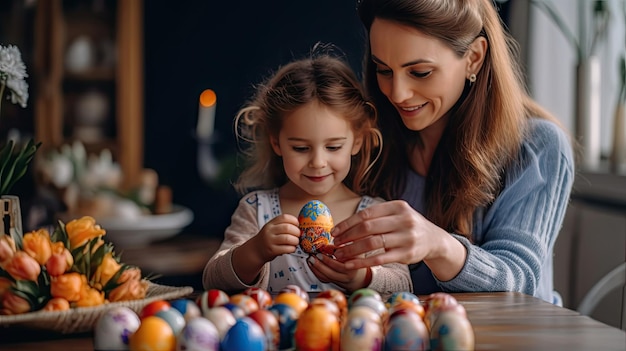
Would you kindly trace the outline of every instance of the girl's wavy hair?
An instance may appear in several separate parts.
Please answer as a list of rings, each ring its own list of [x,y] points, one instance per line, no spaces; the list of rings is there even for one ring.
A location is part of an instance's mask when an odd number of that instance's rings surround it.
[[[454,232],[470,237],[473,225],[473,214],[477,208],[489,206],[502,189],[504,169],[517,159],[526,129],[528,118],[535,116],[559,122],[530,98],[527,92],[519,63],[519,46],[505,29],[492,0],[359,0],[356,8],[368,34],[375,17],[411,27],[442,42],[461,57],[466,53],[471,43],[481,35],[488,41],[488,49],[475,83],[471,84],[467,80],[463,94],[451,111],[448,125],[434,154],[426,179],[425,195],[426,217],[449,232]],[[398,198],[404,189],[409,158],[407,150],[421,143],[420,134],[405,127],[395,109],[378,87],[375,64],[371,61],[371,48],[367,47],[363,61],[365,86],[382,116],[378,124],[386,143],[380,162],[373,168],[374,180],[368,192],[387,198]]]
[[[312,50],[309,57],[293,61],[281,67],[272,75],[256,86],[256,92],[252,98],[237,114],[234,121],[234,128],[240,153],[245,163],[245,167],[234,184],[236,191],[243,193],[258,189],[269,189],[283,185],[288,181],[281,159],[271,148],[270,136],[278,137],[284,116],[314,100],[328,107],[348,121],[356,138],[363,137],[363,142],[360,152],[352,158],[350,171],[344,183],[358,194],[364,194],[364,190],[371,186],[367,174],[380,155],[382,148],[382,136],[376,127],[377,112],[373,104],[366,99],[363,87],[355,74],[343,57],[337,54],[336,47],[329,45],[317,44]]]

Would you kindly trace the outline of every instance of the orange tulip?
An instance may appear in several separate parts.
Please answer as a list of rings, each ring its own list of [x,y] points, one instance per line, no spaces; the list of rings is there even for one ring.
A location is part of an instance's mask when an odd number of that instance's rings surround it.
[[[0,314],[10,315],[11,314],[19,314],[28,312],[31,310],[31,306],[29,302],[23,298],[17,295],[13,291],[9,290],[3,294],[1,303],[2,307]]]
[[[0,267],[4,267],[12,257],[16,251],[16,246],[14,241],[12,237],[8,235],[2,235],[0,238]]]
[[[48,301],[48,303],[44,306],[43,310],[46,311],[59,311],[68,310],[70,309],[70,305],[68,301],[66,299],[62,298],[55,297]]]
[[[90,286],[86,282],[81,286],[80,299],[74,303],[76,307],[84,307],[101,305],[105,302],[104,293]]]
[[[0,277],[0,299],[4,292],[6,291],[13,285],[13,281],[5,277]]]
[[[70,273],[66,273],[62,275],[54,277],[51,277],[51,282],[50,291],[52,296],[55,297],[65,298],[67,300],[71,302],[78,301],[80,297],[81,288],[83,283],[83,279],[87,279],[84,276],[76,272],[72,272]]]
[[[129,280],[123,283],[111,291],[108,298],[110,302],[143,299],[147,292],[148,286],[148,282],[144,280],[136,280],[132,279],[134,280]]]
[[[105,235],[106,231],[98,225],[93,217],[89,216],[83,216],[82,218],[73,220],[67,223],[65,227],[70,241],[70,245],[72,249],[83,245],[92,239]]]
[[[38,229],[40,230],[30,232],[25,234],[24,233],[22,246],[24,251],[26,252],[37,261],[40,265],[44,265],[52,254],[51,249],[51,245],[49,232],[45,229]]]
[[[6,265],[4,268],[13,278],[23,280],[36,281],[41,271],[41,267],[37,261],[27,253],[23,251],[17,251]]]
[[[93,277],[94,285],[100,287],[104,287],[111,278],[118,272],[121,267],[117,260],[113,257],[112,253],[107,253],[103,258],[102,262],[97,268],[95,272]]]

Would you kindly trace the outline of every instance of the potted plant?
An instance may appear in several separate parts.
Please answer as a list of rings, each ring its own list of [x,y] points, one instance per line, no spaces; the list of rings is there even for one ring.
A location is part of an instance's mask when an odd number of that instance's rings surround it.
[[[0,230],[0,236],[9,234],[16,240],[20,240],[22,232],[21,219],[21,213],[18,196],[11,195],[12,186],[27,172],[28,167],[41,143],[35,143],[32,139],[22,146],[18,146],[19,141],[9,140],[0,144],[0,208],[3,224]],[[26,68],[18,48],[13,45],[4,46],[0,45],[0,117],[1,113],[2,102],[6,99],[25,108],[28,100],[28,85],[25,80],[27,76]]]

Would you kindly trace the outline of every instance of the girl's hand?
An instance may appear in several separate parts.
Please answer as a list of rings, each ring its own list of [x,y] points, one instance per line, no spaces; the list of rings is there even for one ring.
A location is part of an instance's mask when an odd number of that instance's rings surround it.
[[[344,263],[336,260],[329,256],[321,254],[308,257],[307,262],[311,270],[319,280],[325,283],[333,282],[334,283],[350,292],[369,286],[371,279],[371,268],[347,269]]]
[[[433,255],[437,244],[436,236],[447,233],[433,224],[412,208],[405,201],[398,200],[385,202],[371,206],[353,215],[335,226],[331,233],[334,237],[334,244],[338,247],[334,252],[338,260],[345,262],[346,269],[355,269],[397,262],[407,264],[422,261]],[[381,254],[362,257],[365,253],[380,249],[385,250]]]
[[[281,214],[265,224],[258,234],[249,240],[249,245],[255,249],[253,250],[263,263],[268,262],[281,255],[295,252],[298,245],[301,232],[298,226],[299,224],[295,216],[287,214]]]

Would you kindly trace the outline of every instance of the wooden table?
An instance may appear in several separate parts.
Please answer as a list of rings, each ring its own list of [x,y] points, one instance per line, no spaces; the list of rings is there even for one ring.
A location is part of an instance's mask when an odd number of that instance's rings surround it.
[[[453,294],[465,307],[474,329],[476,350],[505,350],[509,351],[522,350],[585,350],[626,350],[626,332],[599,322],[571,310],[553,305],[536,298],[519,293],[464,293],[462,294]],[[56,335],[14,327],[0,328],[0,350],[33,351],[63,350],[68,351],[84,351],[93,349],[92,334],[66,335]]]

